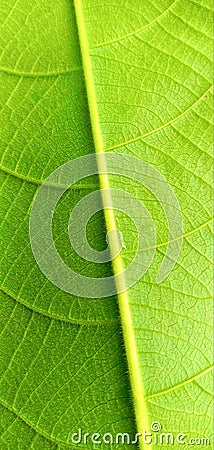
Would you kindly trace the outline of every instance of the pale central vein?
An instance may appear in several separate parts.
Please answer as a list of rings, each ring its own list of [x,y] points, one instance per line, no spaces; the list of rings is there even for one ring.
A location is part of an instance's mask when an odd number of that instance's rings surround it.
[[[109,205],[109,196],[107,199],[104,191],[110,187],[108,177],[106,161],[102,139],[102,136],[93,75],[86,29],[82,7],[81,0],[74,0],[82,58],[89,108],[93,135],[96,154],[100,154],[97,160],[102,199],[107,232],[117,229],[113,210]],[[129,373],[133,396],[135,411],[137,428],[140,433],[149,428],[148,418],[144,390],[140,370],[135,336],[133,326],[127,289],[120,292],[120,286],[117,286],[118,292],[118,300],[122,326],[125,345],[129,370]],[[118,251],[118,256],[112,260],[113,271],[115,276],[123,272],[123,261]],[[120,247],[118,239],[115,239],[114,248],[111,248],[112,254]],[[145,444],[139,438],[141,450],[145,450]],[[152,445],[146,445],[146,448],[151,450]],[[125,286],[125,278],[121,283]]]

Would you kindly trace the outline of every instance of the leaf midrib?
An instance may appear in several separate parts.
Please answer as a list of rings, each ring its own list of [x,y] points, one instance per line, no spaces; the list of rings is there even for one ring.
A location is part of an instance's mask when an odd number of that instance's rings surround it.
[[[88,41],[81,0],[74,0],[74,4],[76,16],[83,66],[90,116],[96,156],[99,155],[97,161],[104,214],[107,232],[117,229],[113,208],[109,208],[109,202],[108,207],[105,199],[104,190],[110,188],[104,149],[95,89],[92,66],[90,56]],[[121,293],[117,285],[118,294],[117,295],[124,340],[129,371],[130,382],[132,390],[137,428],[140,434],[145,429],[149,429],[149,424],[145,397],[143,385],[140,371],[138,355],[129,302],[127,289]],[[123,271],[123,262],[120,254],[112,260],[112,267],[114,275],[117,275]],[[139,443],[140,450],[145,450],[145,445],[140,438]],[[114,245],[118,250],[120,241],[115,239]],[[114,249],[111,248],[112,244],[110,244],[110,251],[114,254]],[[126,287],[125,276],[122,282]],[[152,449],[151,445],[146,445],[146,448]]]

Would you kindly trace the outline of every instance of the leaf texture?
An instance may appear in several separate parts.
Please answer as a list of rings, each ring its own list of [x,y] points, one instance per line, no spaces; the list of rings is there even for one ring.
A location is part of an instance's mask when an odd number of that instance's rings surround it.
[[[1,449],[8,450],[77,448],[71,441],[71,435],[80,428],[85,432],[113,433],[126,432],[133,434],[137,433],[138,413],[129,374],[129,356],[125,353],[130,336],[120,317],[120,298],[92,299],[76,297],[59,289],[46,279],[35,262],[29,240],[29,216],[32,203],[40,185],[53,170],[69,160],[97,151],[87,80],[89,71],[82,48],[78,13],[81,8],[92,77],[91,82],[98,115],[97,122],[102,138],[102,152],[112,151],[136,156],[158,169],[172,187],[181,206],[184,224],[183,246],[177,264],[167,279],[160,284],[156,284],[157,273],[164,256],[168,239],[167,221],[161,206],[151,192],[132,180],[108,174],[109,187],[127,190],[141,200],[151,213],[157,232],[156,257],[144,277],[128,291],[127,300],[132,322],[138,365],[137,371],[143,386],[142,398],[145,404],[140,413],[143,423],[161,422],[163,432],[184,433],[189,437],[211,437],[212,395],[212,275],[211,271],[212,257],[212,42],[211,1],[161,0],[138,2],[84,0],[52,2],[45,0],[31,4],[28,0],[2,1],[2,27],[1,80],[4,87],[1,93],[1,218],[1,231],[3,238],[1,257],[2,348],[3,357],[0,394],[2,413]],[[75,270],[91,276],[111,276],[114,269],[110,264],[101,265],[85,262],[72,251],[66,231],[70,211],[79,200],[100,186],[99,177],[93,176],[73,187],[64,195],[55,212],[53,227],[56,247],[67,264]],[[125,243],[122,253],[123,264],[128,266],[136,250],[136,231],[127,217],[115,210],[114,216]],[[98,250],[105,248],[105,236],[108,226],[102,214],[98,214],[88,225],[89,242]],[[89,441],[80,450],[98,448]],[[112,444],[112,449],[120,449],[120,445]],[[138,448],[134,443],[127,448]],[[99,448],[107,448],[104,442]]]

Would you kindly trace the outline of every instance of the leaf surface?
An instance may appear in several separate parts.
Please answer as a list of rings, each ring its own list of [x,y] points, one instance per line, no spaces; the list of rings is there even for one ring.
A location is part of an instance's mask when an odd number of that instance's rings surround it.
[[[211,86],[212,80],[212,26],[210,1],[162,0],[139,2],[133,0],[125,5],[121,0],[116,3],[80,0],[49,4],[46,0],[31,5],[27,0],[2,2],[2,35],[1,76],[4,89],[1,94],[1,146],[2,158],[1,163],[2,265],[2,342],[3,358],[1,384],[2,421],[1,448],[11,450],[76,448],[71,441],[71,434],[81,428],[84,432],[115,433],[122,432],[136,433],[139,426],[150,426],[152,422],[159,422],[164,432],[185,433],[189,437],[211,437],[212,315],[211,243],[212,197],[212,122],[211,118],[212,104]],[[129,179],[108,174],[108,186],[125,190],[139,198],[150,212],[156,228],[157,240],[155,259],[144,277],[126,293],[125,301],[131,320],[131,330],[123,316],[123,296],[95,299],[78,298],[59,289],[46,279],[35,262],[29,240],[29,216],[32,203],[40,185],[53,170],[71,159],[98,151],[105,152],[111,151],[136,156],[159,170],[173,189],[181,207],[184,224],[184,236],[181,254],[170,276],[160,284],[156,284],[156,277],[165,253],[168,239],[167,221],[161,206],[148,189]],[[90,276],[110,276],[116,269],[109,264],[97,265],[83,261],[71,250],[66,230],[70,212],[80,199],[100,186],[100,178],[93,176],[70,189],[58,205],[54,216],[53,231],[58,251],[69,266]],[[125,243],[121,256],[124,266],[128,265],[136,251],[136,231],[127,217],[115,210],[114,217]],[[88,234],[91,246],[99,250],[105,248],[105,236],[109,223],[99,213],[89,225]],[[89,442],[81,447],[88,449],[98,447]],[[96,139],[99,133],[102,139],[99,146]],[[135,361],[134,375],[130,372]],[[112,449],[121,447],[114,443]]]

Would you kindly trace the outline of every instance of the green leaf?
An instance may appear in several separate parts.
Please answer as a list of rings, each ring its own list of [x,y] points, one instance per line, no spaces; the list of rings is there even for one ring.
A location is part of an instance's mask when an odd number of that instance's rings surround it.
[[[152,422],[160,422],[163,433],[186,434],[188,438],[211,438],[212,394],[212,275],[212,190],[212,37],[211,0],[161,0],[138,2],[83,0],[51,2],[43,0],[32,5],[28,0],[10,0],[2,4],[2,29],[1,78],[4,88],[1,93],[1,179],[1,223],[3,240],[1,252],[2,351],[3,355],[0,396],[2,408],[1,448],[11,450],[81,448],[79,449],[105,448],[109,444],[93,445],[89,436],[87,444],[72,444],[71,435],[81,429],[83,433],[130,433],[134,439],[135,432],[150,431]],[[106,233],[116,227],[122,234],[124,244],[120,256],[111,263],[97,264],[83,260],[71,248],[67,231],[68,219],[73,208],[86,195],[101,187],[119,188],[138,198],[149,210],[156,229],[157,239],[155,258],[145,274],[135,285],[116,296],[94,299],[77,297],[62,290],[50,282],[40,270],[34,258],[29,237],[29,219],[33,200],[46,177],[62,164],[81,156],[111,152],[137,157],[160,172],[174,191],[181,208],[184,227],[183,245],[176,266],[164,281],[157,283],[156,278],[165,254],[169,238],[168,225],[162,206],[155,196],[146,187],[130,178],[125,156],[120,163],[127,171],[127,177],[102,174],[103,167],[99,166],[99,177],[94,175],[73,185],[63,196],[54,213],[53,224],[54,241],[58,252],[69,267],[90,277],[109,277],[130,264],[137,250],[136,229],[128,216],[116,210],[97,214],[88,223],[87,235],[90,245],[98,251],[106,248]],[[146,445],[141,440],[140,449],[164,448],[162,444]],[[123,445],[114,443],[110,447],[118,450]],[[123,448],[138,448],[135,443]],[[176,442],[173,448],[181,448]]]

